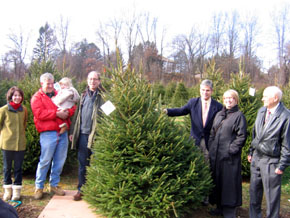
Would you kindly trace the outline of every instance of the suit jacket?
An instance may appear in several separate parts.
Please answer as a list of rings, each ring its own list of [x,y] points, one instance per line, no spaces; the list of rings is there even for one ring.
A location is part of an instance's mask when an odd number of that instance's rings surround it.
[[[268,123],[264,127],[265,114],[267,110],[265,106],[259,109],[253,130],[253,138],[250,149],[251,157],[256,149],[257,155],[269,157],[273,159],[272,163],[278,163],[277,168],[284,171],[286,167],[290,165],[290,113],[288,109],[281,102],[274,114],[272,114]]]
[[[211,128],[216,114],[223,108],[222,104],[221,104],[213,99],[211,99],[211,103],[209,109],[206,124],[205,122],[205,127],[203,127],[202,116],[202,105],[201,98],[199,97],[197,98],[193,98],[189,100],[187,104],[180,108],[177,108],[167,109],[168,113],[168,116],[181,116],[185,115],[190,114],[191,120],[191,135],[195,141],[195,143],[198,147],[200,144],[201,138],[204,138],[207,147],[208,149],[208,141],[210,133]]]

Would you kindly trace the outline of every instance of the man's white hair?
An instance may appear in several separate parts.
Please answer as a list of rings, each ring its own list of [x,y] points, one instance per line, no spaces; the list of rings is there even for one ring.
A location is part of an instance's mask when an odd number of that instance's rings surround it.
[[[54,76],[50,73],[47,72],[43,74],[40,76],[40,81],[41,83],[45,81],[52,80],[54,81]]]
[[[266,91],[270,93],[273,97],[276,96],[278,97],[279,101],[280,102],[282,98],[283,94],[283,93],[279,87],[275,86],[270,86],[266,88],[265,88],[264,92]]]

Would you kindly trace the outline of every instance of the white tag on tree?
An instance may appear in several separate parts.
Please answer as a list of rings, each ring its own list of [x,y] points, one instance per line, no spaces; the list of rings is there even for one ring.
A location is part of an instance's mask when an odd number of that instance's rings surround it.
[[[114,105],[113,105],[111,101],[106,101],[101,107],[102,111],[103,110],[106,115],[108,115],[116,109]]]
[[[255,92],[256,92],[255,88],[250,88],[249,91],[249,95],[254,96],[255,96]]]

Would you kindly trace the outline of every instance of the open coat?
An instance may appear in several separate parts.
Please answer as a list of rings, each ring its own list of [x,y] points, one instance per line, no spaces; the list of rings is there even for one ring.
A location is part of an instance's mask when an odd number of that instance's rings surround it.
[[[180,108],[175,108],[167,109],[168,113],[168,116],[182,116],[190,114],[191,120],[191,136],[195,141],[195,145],[199,146],[200,144],[201,139],[204,138],[205,140],[206,145],[208,148],[208,141],[210,133],[210,130],[212,126],[214,118],[218,111],[222,110],[222,105],[218,102],[211,98],[211,102],[207,118],[205,125],[205,127],[203,127],[202,116],[202,105],[201,98],[199,97],[197,98],[193,98],[189,100],[187,104]]]
[[[72,120],[72,123],[70,131],[70,135],[73,135],[72,140],[71,149],[76,149],[77,147],[78,142],[80,133],[81,121],[81,112],[82,108],[85,98],[89,91],[88,86],[87,88],[81,95],[77,109],[75,114]],[[96,98],[94,102],[92,116],[91,118],[93,122],[92,123],[91,132],[89,135],[87,147],[91,150],[92,146],[96,132],[97,125],[102,112],[100,110],[101,105],[104,103],[101,94],[102,89],[98,89],[98,93]]]
[[[246,134],[247,127],[246,120],[243,114],[237,107],[237,105],[227,111],[224,107],[222,111],[218,112],[214,120],[213,126],[211,130],[209,142],[209,153],[210,163],[214,184],[215,186],[210,197],[210,203],[222,206],[236,207],[242,205],[242,187],[241,164],[241,150],[245,143],[246,139]]]

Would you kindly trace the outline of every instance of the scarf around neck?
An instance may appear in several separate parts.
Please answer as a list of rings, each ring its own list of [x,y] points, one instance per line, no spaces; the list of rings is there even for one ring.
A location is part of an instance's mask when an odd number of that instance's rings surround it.
[[[8,103],[16,110],[21,106],[21,103],[17,104],[12,101]]]

